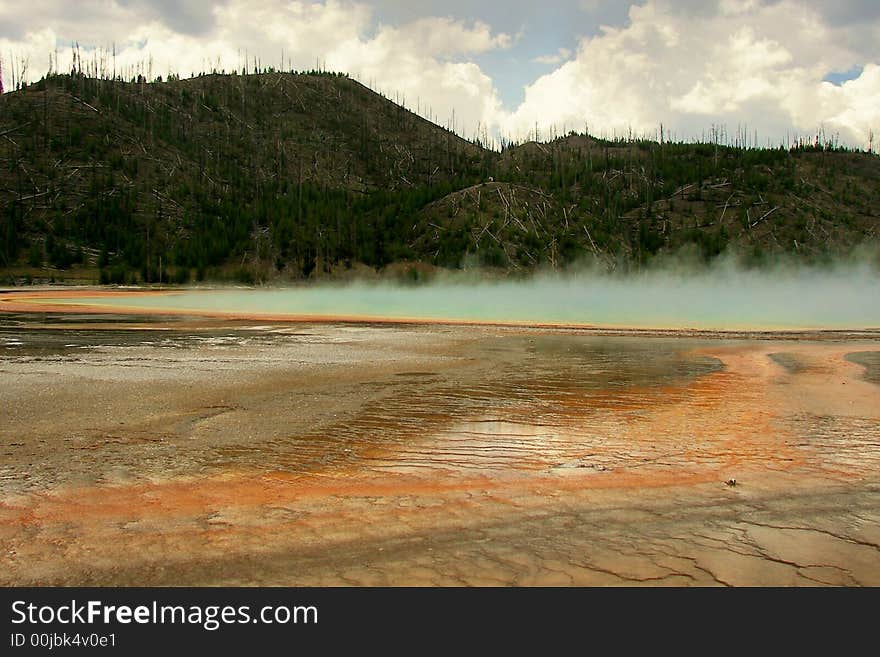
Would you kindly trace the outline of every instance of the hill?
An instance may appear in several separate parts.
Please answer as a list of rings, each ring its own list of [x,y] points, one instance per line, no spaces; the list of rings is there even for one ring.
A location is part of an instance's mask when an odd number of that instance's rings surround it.
[[[194,278],[255,280],[303,278],[422,264],[412,270],[477,264],[506,271],[565,266],[590,257],[613,267],[640,267],[665,254],[688,252],[706,261],[728,250],[755,264],[782,253],[809,260],[835,258],[863,243],[876,243],[880,202],[880,158],[810,145],[792,149],[747,149],[719,145],[605,141],[574,134],[544,144],[526,143],[497,153],[467,141],[401,107],[344,75],[269,73],[249,75],[205,75],[186,80],[124,82],[56,74],[22,90],[0,96],[0,277],[16,283],[29,278],[117,282],[185,282]]]

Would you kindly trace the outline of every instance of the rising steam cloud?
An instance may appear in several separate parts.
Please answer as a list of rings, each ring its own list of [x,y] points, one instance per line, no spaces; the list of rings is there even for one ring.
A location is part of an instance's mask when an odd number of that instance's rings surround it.
[[[261,316],[275,315],[319,319],[402,320],[483,322],[540,325],[548,324],[648,328],[691,328],[713,330],[846,329],[880,328],[880,272],[869,264],[848,264],[827,268],[779,267],[769,270],[745,270],[728,263],[705,270],[665,269],[617,277],[592,271],[563,275],[540,275],[527,279],[489,281],[464,277],[450,277],[423,285],[360,282],[271,289],[242,289],[186,290],[160,296],[82,299],[78,303],[124,306],[129,308]]]

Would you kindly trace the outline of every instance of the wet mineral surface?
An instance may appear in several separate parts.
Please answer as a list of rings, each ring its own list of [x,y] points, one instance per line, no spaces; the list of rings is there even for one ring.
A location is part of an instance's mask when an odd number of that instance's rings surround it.
[[[7,313],[0,316],[0,585],[460,585],[880,585],[880,340],[868,335],[688,336],[472,326],[269,323],[207,319]]]

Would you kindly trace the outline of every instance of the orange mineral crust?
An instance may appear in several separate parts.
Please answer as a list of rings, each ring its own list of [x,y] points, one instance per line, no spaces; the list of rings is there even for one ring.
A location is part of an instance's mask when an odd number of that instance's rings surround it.
[[[84,327],[2,330],[0,455],[0,580],[1,584],[528,585],[879,585],[880,578],[880,391],[869,363],[880,354],[878,341],[736,340],[587,335],[578,332],[447,326],[231,325],[173,323],[97,330],[83,336]]]

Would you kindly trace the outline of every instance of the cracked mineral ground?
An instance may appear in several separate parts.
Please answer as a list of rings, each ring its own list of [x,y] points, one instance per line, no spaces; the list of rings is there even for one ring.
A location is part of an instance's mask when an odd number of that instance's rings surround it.
[[[337,324],[35,313],[0,315],[0,585],[880,585],[880,340],[869,334],[656,334],[470,326]]]

